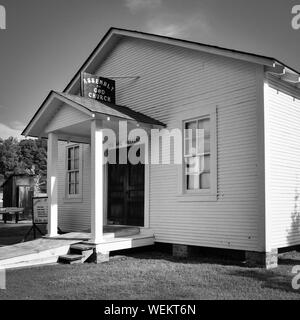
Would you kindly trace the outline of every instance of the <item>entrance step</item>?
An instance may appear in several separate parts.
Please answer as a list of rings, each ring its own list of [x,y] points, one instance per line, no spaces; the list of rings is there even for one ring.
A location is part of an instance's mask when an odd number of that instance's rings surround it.
[[[81,263],[83,262],[84,256],[82,255],[70,254],[66,254],[68,255],[64,255],[60,256],[58,262],[66,264],[70,264]]]
[[[72,244],[70,247],[70,248],[72,252],[75,251],[83,252],[86,251],[93,250],[94,247],[90,245],[82,243],[78,243],[76,244]]]
[[[69,246],[71,247],[70,248],[70,254],[79,255],[83,256],[82,262],[90,262],[90,258],[91,258],[94,252],[94,247],[88,244],[80,243]]]
[[[77,244],[72,244],[70,247],[69,254],[61,256],[60,256],[58,261],[62,263],[68,264],[81,263],[88,262],[89,258],[93,255],[94,251],[94,249],[92,245],[80,243],[75,243]]]

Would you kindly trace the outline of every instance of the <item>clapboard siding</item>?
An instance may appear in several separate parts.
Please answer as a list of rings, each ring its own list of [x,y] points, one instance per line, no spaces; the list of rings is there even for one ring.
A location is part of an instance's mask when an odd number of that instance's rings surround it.
[[[201,108],[208,105],[217,107],[217,180],[218,200],[213,202],[183,202],[178,195],[178,165],[153,165],[150,169],[150,193],[149,197],[150,227],[155,233],[156,241],[161,242],[258,251],[263,250],[262,240],[264,236],[259,232],[263,213],[259,211],[258,196],[258,146],[257,109],[258,103],[257,74],[263,72],[263,68],[251,63],[241,61],[173,46],[146,41],[127,38],[119,42],[97,69],[88,71],[105,77],[140,76],[139,79],[116,79],[117,103],[131,108],[166,123],[168,129],[177,128],[179,122],[187,118],[186,113],[192,113],[196,118],[201,112]],[[59,188],[59,222],[64,230],[82,230],[90,228],[90,190],[89,186],[90,170],[89,147],[84,145],[84,182],[83,189],[84,195],[82,203],[66,203],[63,199],[64,192],[65,158],[65,146],[60,145]]]
[[[59,109],[45,130],[45,132],[50,132],[64,128],[84,121],[89,119],[89,117],[76,109],[65,104],[59,108]]]
[[[274,248],[278,248],[300,244],[300,149],[299,145],[300,137],[300,90],[284,83],[273,77],[268,77],[269,86],[265,86],[265,105],[267,117],[266,122],[267,129],[266,164],[266,183],[268,187],[268,193],[267,210],[269,210],[271,226],[271,243]],[[295,100],[293,97],[299,97]]]
[[[167,124],[168,129],[176,128],[180,120],[186,119],[186,112],[192,112],[196,118],[202,106],[213,105],[217,106],[217,178],[218,200],[214,202],[182,202],[178,196],[178,169],[176,165],[153,165],[150,170],[150,227],[155,231],[156,241],[161,242],[251,250],[262,250],[261,235],[258,231],[262,213],[258,210],[257,135],[257,71],[259,67],[253,64],[209,54],[157,43],[132,39],[124,39],[115,48],[97,70],[89,70],[105,77],[140,76],[140,79],[117,79],[117,103],[144,113]]]
[[[90,229],[91,204],[90,189],[90,145],[81,145],[83,157],[82,162],[83,173],[82,178],[82,193],[83,191],[82,201],[78,202],[70,202],[65,200],[66,194],[65,190],[66,176],[66,151],[67,143],[59,142],[59,150],[58,173],[58,219],[59,227],[64,231],[85,231]]]

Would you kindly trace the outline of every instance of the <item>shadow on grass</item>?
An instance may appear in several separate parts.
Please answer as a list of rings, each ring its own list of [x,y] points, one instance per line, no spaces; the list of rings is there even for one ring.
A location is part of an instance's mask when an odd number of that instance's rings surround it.
[[[228,273],[229,275],[244,278],[249,278],[253,280],[261,282],[261,288],[264,288],[278,290],[285,292],[292,293],[298,293],[300,298],[300,290],[294,290],[291,283],[294,275],[286,273],[284,274],[280,273],[276,268],[276,271],[252,269],[245,269],[243,270],[238,270],[232,271]]]
[[[291,266],[300,265],[300,261],[299,259],[283,258],[281,259],[279,259],[279,265]]]
[[[294,275],[291,273],[293,265],[300,265],[299,254],[280,257],[279,262],[279,268],[272,270],[268,270],[261,268],[247,266],[246,263],[240,260],[233,259],[211,255],[198,254],[197,256],[192,256],[186,259],[179,259],[174,257],[169,253],[161,252],[157,251],[150,247],[145,252],[145,248],[141,251],[135,249],[127,252],[124,251],[116,252],[116,255],[121,255],[121,257],[129,257],[135,259],[156,260],[162,260],[175,263],[188,264],[211,264],[213,269],[214,266],[233,267],[223,270],[226,275],[243,278],[248,278],[261,283],[261,288],[272,289],[288,293],[298,293],[300,299],[300,290],[294,290],[291,283]]]
[[[186,264],[208,264],[224,266],[232,266],[245,267],[245,263],[241,260],[232,259],[228,258],[211,255],[208,256],[203,254],[194,254],[187,258],[179,258],[173,257],[171,253],[165,252],[161,252],[156,250],[152,247],[141,247],[143,248],[138,248],[122,251],[118,251],[112,252],[112,256],[117,257],[115,256],[128,257],[135,259],[150,260],[162,260],[175,263]]]

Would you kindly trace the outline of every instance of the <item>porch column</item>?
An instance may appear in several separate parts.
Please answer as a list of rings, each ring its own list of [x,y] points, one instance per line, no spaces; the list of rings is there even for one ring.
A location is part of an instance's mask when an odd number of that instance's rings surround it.
[[[100,243],[103,238],[103,228],[104,206],[104,158],[103,141],[104,137],[102,129],[102,121],[94,119],[91,123],[91,242],[95,244]]]
[[[48,186],[47,184],[48,202],[48,225],[47,229],[49,237],[53,237],[57,236],[58,222],[58,198],[57,175],[58,150],[58,136],[54,133],[49,133],[48,136],[47,173],[47,180]]]

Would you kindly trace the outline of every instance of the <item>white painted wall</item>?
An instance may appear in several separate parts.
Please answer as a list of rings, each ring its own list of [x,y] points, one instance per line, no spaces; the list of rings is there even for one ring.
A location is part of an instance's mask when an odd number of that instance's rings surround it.
[[[0,195],[0,208],[4,207],[3,206],[3,193],[1,190]]]
[[[140,76],[140,80],[128,79],[117,79],[117,103],[149,115],[167,124],[170,129],[178,126],[178,120],[184,120],[187,113],[192,112],[196,118],[203,108],[209,104],[217,106],[217,180],[218,200],[214,202],[182,202],[178,196],[178,168],[174,165],[165,166],[161,165],[152,166],[150,170],[150,227],[154,230],[157,242],[177,243],[201,246],[263,251],[264,247],[261,223],[263,218],[259,203],[258,152],[258,130],[257,126],[258,110],[258,74],[262,74],[263,68],[250,63],[166,45],[129,39],[119,43],[97,70],[87,70],[105,77],[136,75]],[[59,220],[64,229],[82,230],[90,226],[89,166],[90,161],[87,149],[85,149],[84,168],[84,195],[82,203],[65,203],[61,197],[59,201]],[[64,179],[64,150],[60,148],[60,178]],[[58,187],[60,196],[65,192],[61,179]]]
[[[269,85],[265,84],[265,99],[267,135],[266,138],[266,172],[267,200],[266,207],[270,214],[271,232],[270,239],[272,248],[278,248],[300,244],[300,148],[299,144],[300,140],[300,90],[295,88],[272,77],[268,77],[268,81]],[[297,96],[297,99],[292,98]]]

